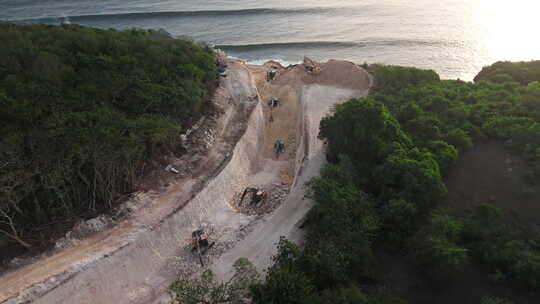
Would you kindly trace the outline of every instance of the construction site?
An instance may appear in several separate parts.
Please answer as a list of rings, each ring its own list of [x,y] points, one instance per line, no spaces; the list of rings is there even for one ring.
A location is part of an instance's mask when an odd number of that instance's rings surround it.
[[[213,117],[204,117],[182,136],[188,154],[172,159],[166,169],[169,181],[157,189],[134,193],[121,207],[122,220],[100,226],[84,237],[67,237],[58,242],[56,249],[39,257],[24,261],[11,271],[0,275],[0,303],[93,303],[170,303],[169,285],[179,278],[191,278],[209,267],[220,281],[232,277],[232,265],[240,256],[249,259],[261,273],[271,265],[271,258],[281,235],[300,244],[302,240],[302,223],[312,203],[305,196],[305,183],[317,175],[326,160],[324,143],[318,137],[320,120],[331,111],[335,104],[366,96],[373,82],[372,77],[359,66],[350,62],[334,60],[318,63],[306,57],[303,63],[286,67],[272,60],[262,65],[252,65],[220,54],[220,83],[212,101],[218,110]]]

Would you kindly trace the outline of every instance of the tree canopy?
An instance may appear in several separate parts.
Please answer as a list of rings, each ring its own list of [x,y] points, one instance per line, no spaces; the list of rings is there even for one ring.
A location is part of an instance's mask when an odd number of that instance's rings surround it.
[[[520,62],[501,61],[485,67],[479,72],[474,79],[475,82],[488,81],[497,83],[510,82],[517,82],[523,85],[526,85],[534,81],[540,81],[540,61]]]
[[[440,80],[435,72],[411,68],[375,65],[366,67],[375,75],[376,86],[368,98],[353,99],[335,107],[333,113],[321,121],[319,137],[327,142],[329,164],[309,184],[314,206],[308,215],[306,244],[301,248],[282,240],[278,255],[289,257],[286,263],[277,263],[269,270],[266,282],[257,284],[258,294],[270,296],[257,298],[259,303],[286,303],[293,294],[298,304],[305,298],[312,303],[401,303],[396,290],[385,290],[382,298],[376,268],[381,250],[406,256],[431,281],[442,285],[461,280],[466,274],[465,270],[475,264],[486,272],[486,277],[519,288],[538,290],[540,270],[538,239],[525,232],[498,208],[487,204],[478,206],[463,216],[454,216],[451,211],[440,207],[447,191],[443,179],[454,166],[460,154],[473,147],[474,143],[486,139],[503,141],[510,150],[526,159],[530,165],[531,183],[536,183],[540,174],[539,114],[540,110],[540,86],[536,74],[538,62],[509,64],[496,64],[483,70],[477,78],[478,83],[468,83],[457,80]],[[503,299],[483,295],[476,301],[484,303],[508,303]],[[504,72],[512,77],[490,76]],[[298,294],[288,290],[294,285]]]
[[[144,174],[144,164],[163,151],[172,150],[183,125],[199,115],[215,84],[216,67],[214,53],[210,48],[187,41],[162,37],[153,31],[136,29],[121,31],[90,28],[73,25],[20,25],[0,23],[0,140],[0,231],[11,240],[29,248],[37,242],[35,230],[66,219],[81,217],[108,209],[119,196],[134,190],[138,181]]]

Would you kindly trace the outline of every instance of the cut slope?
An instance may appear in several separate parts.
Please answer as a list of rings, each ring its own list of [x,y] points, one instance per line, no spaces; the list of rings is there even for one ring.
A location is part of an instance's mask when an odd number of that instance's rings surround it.
[[[305,73],[303,65],[299,65],[281,75],[270,85],[266,85],[260,89],[262,97],[280,93],[280,88],[286,88],[293,91],[288,93],[294,98],[287,98],[285,102],[297,102],[301,110],[299,129],[297,131],[298,137],[295,164],[296,173],[294,177],[295,181],[289,195],[281,206],[263,223],[233,248],[225,253],[213,263],[212,268],[218,278],[225,280],[232,276],[232,264],[240,257],[246,257],[256,266],[258,270],[262,271],[271,265],[271,258],[275,252],[277,243],[280,237],[284,236],[293,241],[300,241],[302,236],[300,225],[311,206],[311,202],[305,198],[304,183],[318,174],[325,161],[324,143],[318,138],[320,120],[331,111],[333,105],[347,100],[354,97],[363,97],[367,95],[371,84],[371,78],[365,71],[348,62],[336,61],[331,61],[323,65],[323,74],[314,76]],[[342,71],[344,78],[324,76],[325,73]],[[332,85],[312,84],[317,82],[318,77],[323,77],[323,83]]]
[[[189,250],[191,231],[202,224],[213,229],[212,237],[216,242],[207,258],[227,253],[213,263],[218,275],[225,278],[236,258],[243,255],[253,260],[260,270],[268,265],[275,246],[275,239],[284,234],[295,241],[300,235],[296,225],[310,208],[309,202],[303,199],[303,183],[316,174],[324,161],[323,143],[317,139],[319,121],[329,110],[334,103],[366,95],[372,81],[366,72],[351,63],[330,61],[328,71],[339,66],[343,73],[357,80],[345,83],[335,79],[319,86],[316,79],[302,80],[307,76],[302,65],[287,70],[266,88],[261,88],[265,97],[277,93],[288,104],[274,113],[282,119],[281,123],[268,127],[269,110],[264,102],[257,103],[258,93],[253,77],[244,65],[231,60],[225,85],[230,94],[231,105],[221,119],[222,127],[218,141],[201,164],[201,174],[180,181],[154,200],[134,218],[82,242],[79,246],[67,250],[0,278],[0,303],[19,303],[25,301],[40,303],[149,303],[159,298],[178,275],[188,276],[201,269]],[[230,204],[235,195],[248,185],[279,183],[293,184],[293,190],[282,206],[263,221],[236,212]],[[295,140],[279,161],[272,153],[273,140],[286,134]],[[231,144],[242,134],[232,152]],[[248,233],[248,237],[236,245]]]

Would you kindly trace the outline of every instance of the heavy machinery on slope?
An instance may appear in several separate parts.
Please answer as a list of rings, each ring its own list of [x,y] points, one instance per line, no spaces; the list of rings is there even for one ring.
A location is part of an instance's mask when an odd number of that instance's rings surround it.
[[[305,55],[303,62],[305,69],[308,73],[309,74],[313,75],[317,75],[321,73],[322,70],[319,64],[313,60],[306,56]]]
[[[216,242],[210,242],[208,238],[208,234],[205,231],[203,227],[199,227],[199,228],[193,231],[192,234],[192,247],[191,251],[197,254],[198,257],[202,267],[203,266],[204,266],[202,255],[206,253],[215,243]]]
[[[264,190],[252,187],[247,187],[244,191],[242,196],[240,200],[240,204],[242,204],[244,199],[246,195],[250,195],[251,196],[250,205],[255,205],[267,199],[268,193]]]

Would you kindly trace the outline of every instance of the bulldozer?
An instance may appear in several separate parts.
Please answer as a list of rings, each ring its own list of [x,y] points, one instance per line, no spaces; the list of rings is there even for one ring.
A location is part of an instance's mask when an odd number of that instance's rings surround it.
[[[316,75],[320,74],[322,70],[319,64],[313,60],[306,56],[305,55],[303,62],[304,65],[307,72],[312,75]]]
[[[204,254],[216,243],[214,242],[210,242],[208,238],[208,234],[205,231],[203,227],[199,227],[199,228],[193,231],[192,234],[192,247],[191,251],[194,253],[198,255],[201,266],[204,266],[204,262],[202,256]]]

